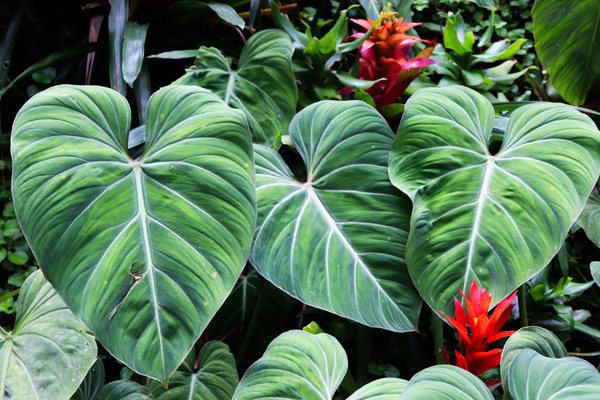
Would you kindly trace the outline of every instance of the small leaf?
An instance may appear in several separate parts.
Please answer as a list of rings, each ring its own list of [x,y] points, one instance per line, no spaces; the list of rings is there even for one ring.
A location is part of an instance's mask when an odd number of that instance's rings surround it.
[[[237,13],[232,7],[227,4],[221,3],[214,3],[212,2],[207,4],[222,20],[236,26],[242,30],[245,26],[245,22]]]
[[[132,21],[128,21],[125,27],[124,36],[124,40],[122,60],[123,65],[122,67],[124,80],[132,87],[134,82],[137,78],[141,70],[144,57],[144,51],[146,35],[148,27],[148,24],[139,24]]]

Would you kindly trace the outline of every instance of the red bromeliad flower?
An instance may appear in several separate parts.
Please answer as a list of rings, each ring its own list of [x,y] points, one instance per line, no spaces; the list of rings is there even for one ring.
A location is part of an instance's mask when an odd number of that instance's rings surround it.
[[[403,23],[403,18],[396,18],[396,12],[390,12],[390,6],[389,2],[387,12],[380,13],[383,18],[381,25],[375,27],[372,35],[359,47],[360,53],[358,78],[365,80],[377,80],[385,77],[385,80],[376,83],[370,88],[366,90],[374,99],[378,107],[395,103],[412,81],[423,71],[419,68],[436,63],[430,59],[435,43],[408,35],[406,31],[421,23]],[[413,45],[417,40],[430,44],[414,58],[406,60]],[[351,19],[355,23],[369,31],[374,21],[370,19],[362,20]],[[359,38],[365,35],[365,33],[357,33],[350,37]]]
[[[451,325],[457,329],[460,343],[460,351],[455,351],[456,359],[456,365],[476,375],[480,374],[500,364],[502,349],[495,349],[486,351],[490,344],[502,338],[512,335],[515,331],[499,331],[510,317],[516,292],[512,294],[498,304],[490,318],[488,318],[488,312],[492,299],[485,288],[481,292],[474,278],[471,285],[468,299],[464,294],[461,288],[460,292],[466,304],[467,313],[458,299],[454,298],[456,319],[444,315]],[[450,359],[444,351],[447,363]],[[488,386],[498,381],[487,382]]]

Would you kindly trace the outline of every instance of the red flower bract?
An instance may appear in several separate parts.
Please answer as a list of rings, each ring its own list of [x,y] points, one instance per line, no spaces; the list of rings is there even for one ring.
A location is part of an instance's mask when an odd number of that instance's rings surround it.
[[[365,91],[375,100],[378,107],[392,104],[397,101],[412,81],[422,72],[421,67],[433,64],[435,61],[428,59],[432,53],[435,42],[431,42],[405,34],[409,29],[420,24],[416,23],[403,23],[403,18],[396,18],[396,13],[390,12],[390,4],[388,4],[388,11],[381,14],[383,18],[380,26],[375,27],[373,33],[359,48],[361,57],[359,61],[359,68],[358,79],[373,80],[384,79]],[[417,40],[430,44],[414,58],[408,60],[409,51]],[[355,23],[368,30],[373,25],[374,21],[370,19],[362,20],[352,19]],[[354,38],[361,38],[366,33],[358,33],[350,36]]]
[[[460,292],[467,308],[466,312],[461,303],[455,297],[455,319],[451,318],[444,314],[446,318],[458,332],[460,345],[460,351],[455,351],[456,359],[456,365],[471,372],[475,375],[479,375],[484,372],[499,365],[502,349],[486,350],[490,344],[502,338],[512,335],[515,331],[499,331],[510,317],[516,292],[512,294],[498,304],[490,318],[488,318],[489,307],[492,300],[486,289],[480,290],[474,278],[471,285],[468,299],[464,294],[461,288]],[[445,360],[449,363],[447,355]]]

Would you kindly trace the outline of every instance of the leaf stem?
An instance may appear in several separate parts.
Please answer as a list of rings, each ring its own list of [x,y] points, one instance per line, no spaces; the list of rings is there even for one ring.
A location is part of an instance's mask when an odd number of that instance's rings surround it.
[[[527,311],[526,300],[525,285],[523,285],[518,289],[518,293],[517,298],[518,296],[519,317],[521,326],[528,326]]]

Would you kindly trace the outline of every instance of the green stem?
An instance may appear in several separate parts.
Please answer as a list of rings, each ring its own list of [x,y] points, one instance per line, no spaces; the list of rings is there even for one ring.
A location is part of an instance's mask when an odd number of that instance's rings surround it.
[[[433,350],[438,364],[446,364],[443,354],[440,350],[443,347],[444,341],[443,333],[444,323],[440,317],[435,313],[431,313],[430,321],[433,339]]]
[[[528,326],[527,311],[526,300],[525,285],[522,285],[518,290],[518,300],[519,314],[521,326]]]
[[[542,101],[549,101],[548,97],[547,96],[542,88],[529,73],[527,70],[524,75],[531,85],[538,96]],[[515,61],[515,66],[521,71],[525,70],[525,67],[517,61],[516,63]]]
[[[15,296],[19,294],[21,290],[21,288],[19,288],[6,294],[2,296],[0,296],[0,304]]]

